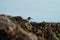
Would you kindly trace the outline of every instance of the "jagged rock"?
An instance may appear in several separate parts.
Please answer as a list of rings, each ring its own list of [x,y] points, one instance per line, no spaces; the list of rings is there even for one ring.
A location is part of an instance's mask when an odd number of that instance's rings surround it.
[[[16,16],[16,17],[8,15],[0,15],[0,40],[60,40],[60,23],[52,23],[44,22],[40,23],[34,22],[30,22],[24,19],[20,16]]]

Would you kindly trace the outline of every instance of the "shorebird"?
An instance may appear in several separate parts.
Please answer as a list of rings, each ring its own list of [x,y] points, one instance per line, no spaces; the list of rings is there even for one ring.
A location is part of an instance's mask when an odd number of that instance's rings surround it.
[[[29,18],[28,16],[27,21],[29,21],[30,24],[32,18],[30,16]]]
[[[30,17],[26,18],[28,19],[23,19],[24,22],[29,22],[30,23],[32,18]]]
[[[29,17],[26,19],[30,20],[33,18]]]

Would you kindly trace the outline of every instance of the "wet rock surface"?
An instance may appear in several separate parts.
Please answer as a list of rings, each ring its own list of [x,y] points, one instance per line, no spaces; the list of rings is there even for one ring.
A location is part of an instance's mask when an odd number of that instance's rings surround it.
[[[8,15],[0,15],[0,40],[60,40],[60,23],[58,23],[50,22],[52,23],[48,22],[43,22],[39,23],[35,22],[30,22],[24,19],[20,16],[16,16],[16,17]]]

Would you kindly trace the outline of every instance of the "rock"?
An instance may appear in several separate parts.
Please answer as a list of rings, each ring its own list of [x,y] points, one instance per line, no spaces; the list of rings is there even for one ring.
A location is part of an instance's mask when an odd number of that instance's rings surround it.
[[[39,23],[35,22],[30,22],[24,19],[20,16],[16,16],[16,17],[8,15],[0,15],[0,40],[60,40],[60,36],[59,38],[60,34],[59,36],[60,32],[60,23],[53,23],[43,22]]]

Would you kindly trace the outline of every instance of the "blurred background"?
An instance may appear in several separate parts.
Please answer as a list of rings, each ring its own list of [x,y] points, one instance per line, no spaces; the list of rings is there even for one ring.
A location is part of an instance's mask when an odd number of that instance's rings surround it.
[[[39,22],[45,21],[48,22],[60,22],[60,0],[0,0],[0,14],[3,14],[15,16],[21,16],[25,19],[28,17],[32,17],[33,18],[32,21]]]

